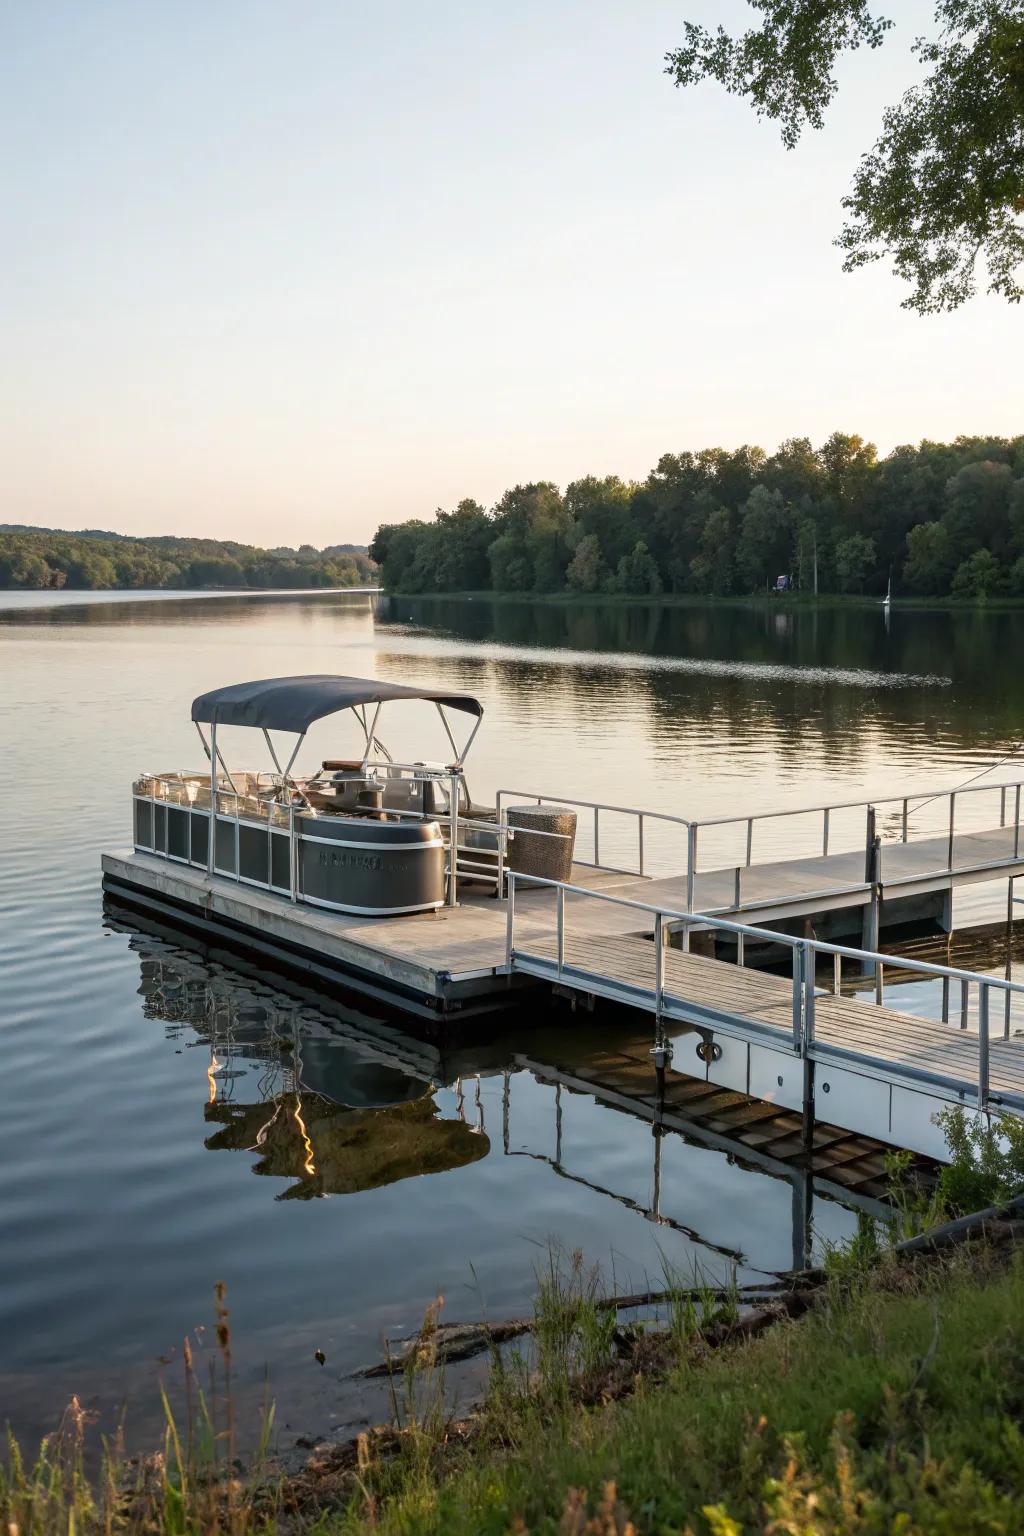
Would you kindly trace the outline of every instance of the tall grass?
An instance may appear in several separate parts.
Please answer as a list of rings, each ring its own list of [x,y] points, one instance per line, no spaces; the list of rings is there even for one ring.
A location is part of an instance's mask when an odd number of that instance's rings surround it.
[[[88,1415],[74,1397],[53,1433],[43,1438],[33,1457],[27,1457],[12,1432],[8,1431],[6,1464],[0,1459],[0,1525],[7,1536],[144,1536],[240,1536],[273,1522],[275,1513],[274,1483],[265,1476],[274,1428],[274,1405],[265,1399],[249,1478],[240,1479],[236,1457],[231,1328],[223,1285],[215,1289],[216,1355],[211,1358],[209,1390],[199,1383],[189,1340],[183,1342],[183,1423],[175,1414],[164,1382],[158,1386],[165,1420],[161,1448],[147,1456],[128,1456],[122,1427],[100,1442],[98,1472],[88,1475],[86,1461]]]

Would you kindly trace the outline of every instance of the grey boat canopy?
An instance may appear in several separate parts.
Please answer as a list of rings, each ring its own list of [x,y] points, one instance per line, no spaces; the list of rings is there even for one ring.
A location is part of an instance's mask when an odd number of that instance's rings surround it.
[[[190,713],[211,764],[217,758],[231,780],[216,740],[217,725],[235,725],[262,730],[276,767],[287,782],[308,727],[323,717],[351,709],[361,724],[367,742],[363,762],[364,771],[375,745],[390,763],[390,756],[375,730],[381,707],[387,701],[423,700],[435,704],[454,754],[453,770],[459,773],[481,723],[484,707],[474,696],[456,691],[423,689],[377,680],[327,674],[318,674],[256,680],[224,686],[195,698]],[[445,714],[447,708],[477,717],[466,742],[459,748]],[[295,733],[299,738],[286,767],[281,768],[269,732]],[[202,723],[209,723],[212,737],[209,746],[203,734]],[[372,706],[372,716],[368,719],[367,706]]]
[[[394,700],[424,700],[480,717],[484,706],[471,695],[455,692],[427,690],[370,679],[324,674],[255,680],[215,689],[193,700],[191,714],[193,722],[243,726],[304,734],[315,721],[333,713]]]

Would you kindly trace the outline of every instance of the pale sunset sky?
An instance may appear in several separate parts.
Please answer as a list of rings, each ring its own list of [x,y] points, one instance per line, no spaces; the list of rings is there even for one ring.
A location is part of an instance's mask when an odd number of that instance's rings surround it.
[[[884,267],[845,277],[833,241],[856,156],[873,142],[882,110],[916,75],[909,44],[932,17],[920,0],[882,0],[897,26],[884,49],[847,58],[827,127],[787,154],[774,127],[712,85],[680,93],[663,73],[663,54],[682,40],[684,18],[744,27],[754,15],[741,0],[431,0],[393,0],[387,6],[331,0],[0,0],[0,215],[4,253],[0,265],[0,521],[235,538],[258,544],[368,540],[379,522],[405,520],[472,495],[488,505],[515,482],[611,473],[641,479],[664,452],[857,431],[886,451],[903,441],[1022,430],[1019,366],[1024,313],[984,297],[951,316],[923,319],[898,308],[906,290]]]

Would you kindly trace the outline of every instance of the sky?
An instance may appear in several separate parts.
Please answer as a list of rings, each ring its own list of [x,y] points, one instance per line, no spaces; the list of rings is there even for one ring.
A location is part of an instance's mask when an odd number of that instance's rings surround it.
[[[367,541],[380,522],[405,520],[472,496],[490,506],[511,484],[595,473],[642,479],[664,452],[756,442],[770,451],[783,438],[858,431],[885,452],[900,442],[1022,430],[1017,369],[1024,312],[984,296],[953,315],[925,318],[899,309],[907,289],[883,267],[845,276],[833,242],[856,158],[873,142],[883,110],[917,74],[909,44],[932,16],[921,0],[889,0],[896,29],[883,49],[849,56],[826,128],[787,153],[774,127],[711,84],[679,92],[663,73],[663,54],[681,41],[683,18],[743,27],[754,15],[741,0],[392,0],[385,6],[339,0],[0,0],[0,521],[229,538],[260,544]]]

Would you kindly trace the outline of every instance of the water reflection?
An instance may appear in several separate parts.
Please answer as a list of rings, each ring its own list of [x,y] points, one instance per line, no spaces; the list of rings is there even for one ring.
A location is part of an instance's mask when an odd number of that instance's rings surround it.
[[[760,1118],[755,1140],[717,1134],[712,1120],[687,1111],[686,1100],[704,1084],[677,1071],[661,1077],[652,1068],[644,1023],[621,1018],[567,1031],[563,1021],[449,1052],[337,1001],[292,994],[286,981],[274,986],[149,930],[145,919],[107,913],[138,956],[145,1015],[162,1023],[169,1037],[209,1052],[206,1149],[249,1154],[253,1174],[287,1182],[277,1200],[349,1195],[468,1167],[492,1154],[541,1166],[565,1186],[575,1186],[679,1238],[723,1277],[733,1265],[764,1273],[763,1257],[753,1252],[742,1222],[727,1222],[737,1236],[727,1241],[699,1221],[704,1199],[692,1201],[679,1177],[681,1153],[713,1154],[716,1186],[731,1170],[788,1185],[790,1249],[779,1267],[803,1267],[814,1249],[816,1223],[830,1236],[842,1207],[880,1212],[883,1181],[872,1174],[843,1188],[801,1160],[775,1154],[775,1144],[791,1146],[800,1118],[780,1109],[771,1137]],[[581,1103],[614,1117],[615,1134],[580,1120]],[[486,1124],[487,1102],[496,1100],[500,1118],[500,1140],[493,1143]],[[527,1084],[545,1094],[542,1116],[520,1090]],[[854,1150],[870,1159],[877,1149],[865,1143]],[[751,1198],[746,1180],[735,1192]]]
[[[174,1026],[186,1023],[209,1051],[207,1125],[218,1127],[204,1142],[210,1151],[233,1150],[254,1155],[252,1170],[256,1175],[292,1181],[277,1199],[304,1199],[376,1189],[405,1179],[463,1167],[486,1156],[491,1144],[480,1126],[468,1123],[463,1112],[445,1119],[434,1098],[435,1082],[404,1069],[388,1058],[389,1046],[371,1038],[340,1034],[344,1021],[264,987],[246,987],[238,976],[208,966],[137,931],[129,942],[139,954],[145,1015]],[[415,1059],[418,1049],[412,1041],[407,1043]]]

